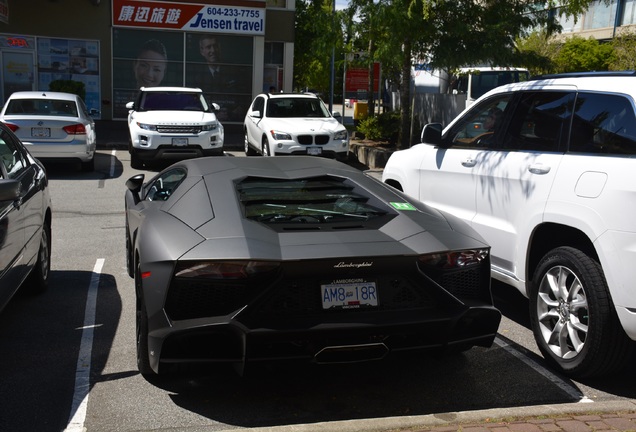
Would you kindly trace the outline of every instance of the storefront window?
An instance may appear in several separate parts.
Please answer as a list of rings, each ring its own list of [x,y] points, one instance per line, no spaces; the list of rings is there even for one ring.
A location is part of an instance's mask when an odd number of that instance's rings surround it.
[[[280,42],[266,42],[264,48],[264,61],[263,92],[274,91],[280,91],[283,87],[283,70],[284,48],[284,44]]]
[[[636,0],[624,0],[624,5],[623,14],[621,22],[621,25],[625,25],[636,24]]]
[[[597,0],[591,4],[584,16],[584,22],[583,29],[586,30],[613,27],[616,14],[616,0],[611,0],[609,6],[603,1],[599,1]]]
[[[201,88],[209,101],[219,104],[221,109],[217,114],[221,121],[234,122],[241,122],[251,101],[252,88],[253,37],[222,35],[204,33],[190,33],[125,29],[115,28],[113,32],[113,72],[114,118],[125,118],[127,114],[126,103],[134,100],[140,86],[184,86]]]
[[[11,93],[18,91],[49,90],[51,82],[58,80],[70,80],[84,83],[85,89],[84,100],[89,110],[99,111],[101,107],[99,66],[99,42],[94,40],[50,38],[15,35],[0,35],[0,49],[2,69],[0,76],[0,98],[3,103]]]

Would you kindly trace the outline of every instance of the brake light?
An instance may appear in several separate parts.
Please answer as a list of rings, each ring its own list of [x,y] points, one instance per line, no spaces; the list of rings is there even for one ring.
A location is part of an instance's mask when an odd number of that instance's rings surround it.
[[[86,134],[86,130],[84,125],[82,124],[72,124],[74,125],[70,125],[63,127],[63,129],[67,134],[72,135]]]
[[[463,268],[481,263],[489,257],[489,249],[475,249],[473,250],[465,250],[428,254],[419,256],[418,259],[424,265],[441,269]]]
[[[276,270],[281,264],[277,262],[263,261],[193,261],[178,262],[175,272],[176,277],[219,279],[242,279]]]
[[[20,127],[14,124],[9,123],[5,123],[5,124],[12,132],[16,132],[19,128]]]

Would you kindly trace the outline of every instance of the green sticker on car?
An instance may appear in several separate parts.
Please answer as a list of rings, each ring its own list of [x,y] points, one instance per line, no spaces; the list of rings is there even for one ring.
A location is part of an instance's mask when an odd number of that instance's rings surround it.
[[[395,209],[400,210],[406,210],[415,211],[416,209],[412,204],[404,202],[390,202],[390,206],[391,204]]]

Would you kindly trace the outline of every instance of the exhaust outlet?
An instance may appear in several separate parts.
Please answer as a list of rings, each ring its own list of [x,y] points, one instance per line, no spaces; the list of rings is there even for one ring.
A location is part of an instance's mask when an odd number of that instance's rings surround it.
[[[372,344],[333,346],[326,347],[322,349],[314,356],[314,360],[319,364],[346,363],[362,362],[366,361],[379,360],[385,357],[389,351],[388,347],[383,343],[374,343]]]

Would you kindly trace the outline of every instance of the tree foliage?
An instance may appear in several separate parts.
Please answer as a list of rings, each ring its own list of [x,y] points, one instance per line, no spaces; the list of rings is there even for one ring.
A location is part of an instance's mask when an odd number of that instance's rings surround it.
[[[541,28],[547,38],[560,30],[556,17],[560,15],[575,17],[583,12],[593,0],[546,1],[540,0],[351,0],[348,8],[334,15],[331,10],[331,2],[327,0],[296,0],[297,15],[295,77],[297,84],[317,87],[318,75],[323,75],[334,45],[339,59],[343,52],[367,52],[366,61],[370,71],[374,61],[381,61],[383,78],[393,80],[400,93],[401,124],[400,147],[409,146],[411,67],[414,61],[427,63],[433,68],[451,71],[463,66],[486,64],[501,66],[516,66],[531,64],[538,69],[547,70],[554,66],[551,54],[530,50],[519,50],[517,44],[520,38],[529,35],[535,28]]]
[[[587,39],[575,36],[568,39],[559,49],[554,59],[555,68],[555,72],[588,71],[606,71],[613,60],[614,54],[612,44],[602,43],[593,38]]]
[[[342,23],[345,18],[341,12],[333,13],[333,0],[296,0],[295,44],[294,57],[294,85],[296,89],[309,88],[315,89],[320,92],[326,93],[329,88],[330,78],[330,64],[332,55],[334,51],[342,58],[343,36],[343,28]]]

